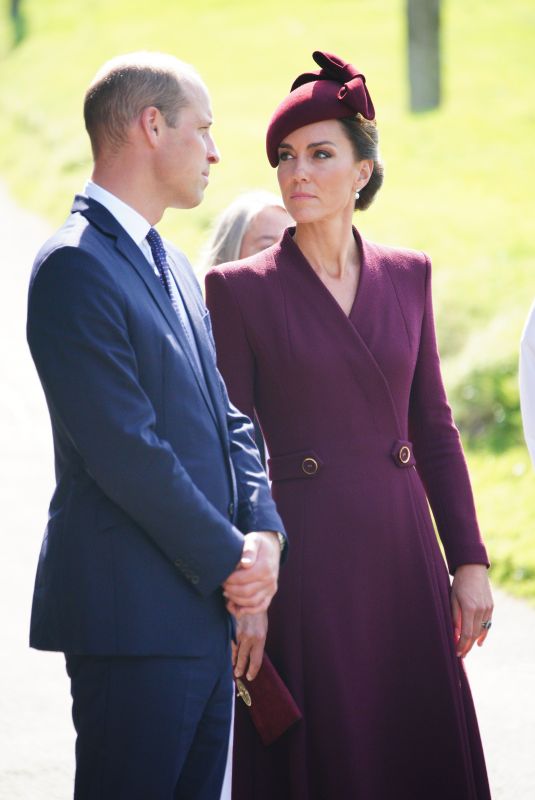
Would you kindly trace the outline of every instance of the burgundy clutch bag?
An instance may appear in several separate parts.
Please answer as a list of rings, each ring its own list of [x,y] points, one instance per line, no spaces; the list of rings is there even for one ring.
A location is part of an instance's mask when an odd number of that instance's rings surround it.
[[[245,677],[234,679],[238,695],[238,702],[244,702],[248,708],[253,723],[264,745],[269,745],[282,735],[289,727],[303,717],[292,696],[265,652],[261,667],[254,681],[248,681]]]

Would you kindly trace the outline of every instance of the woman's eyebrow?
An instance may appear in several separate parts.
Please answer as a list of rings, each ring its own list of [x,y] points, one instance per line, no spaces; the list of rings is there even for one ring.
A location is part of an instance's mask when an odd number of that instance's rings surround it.
[[[320,141],[311,143],[307,145],[307,149],[316,147],[324,145],[330,145],[336,147],[335,143],[329,140]],[[278,147],[288,149],[294,149],[292,145],[283,141]]]
[[[310,148],[314,148],[320,146],[327,145],[336,146],[334,142],[327,140],[323,140],[325,141],[314,142],[307,145],[307,149]]]

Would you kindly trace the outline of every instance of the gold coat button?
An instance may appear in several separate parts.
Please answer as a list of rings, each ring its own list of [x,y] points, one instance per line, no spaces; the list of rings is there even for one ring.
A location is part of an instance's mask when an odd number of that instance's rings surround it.
[[[410,462],[411,454],[410,448],[406,445],[403,445],[400,449],[398,454],[398,458],[400,462],[404,465]]]
[[[309,476],[316,474],[319,468],[318,462],[314,458],[310,457],[306,457],[302,462],[301,468],[304,473]]]

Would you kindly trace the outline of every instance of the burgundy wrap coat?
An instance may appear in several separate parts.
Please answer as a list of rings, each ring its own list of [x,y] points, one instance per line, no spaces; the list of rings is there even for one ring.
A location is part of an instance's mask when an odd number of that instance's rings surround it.
[[[432,523],[429,501],[451,573],[462,563],[487,563],[487,555],[479,533],[465,460],[443,387],[433,321],[429,260],[421,253],[384,247],[364,241],[355,230],[361,261],[359,286],[351,312],[347,317],[295,244],[289,228],[280,243],[254,257],[213,269],[206,277],[206,299],[212,318],[219,363],[233,402],[251,417],[255,410],[267,442],[273,494],[289,535],[290,555],[280,575],[280,587],[270,609],[267,651],[303,711],[303,720],[267,749],[262,746],[239,699],[237,705],[233,797],[240,800],[488,800],[490,796],[476,718],[462,662],[455,657],[448,573]]]

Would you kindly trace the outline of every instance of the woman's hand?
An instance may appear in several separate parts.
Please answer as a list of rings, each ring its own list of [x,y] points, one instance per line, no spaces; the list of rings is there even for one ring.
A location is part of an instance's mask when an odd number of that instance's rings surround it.
[[[237,620],[236,627],[237,644],[232,645],[233,664],[235,677],[239,678],[246,672],[247,680],[254,680],[261,666],[268,626],[267,613],[263,611],[252,615],[244,615]]]
[[[486,638],[490,626],[484,625],[492,620],[493,602],[486,566],[477,564],[466,564],[458,567],[454,576],[451,592],[451,598],[452,614],[455,632],[456,653],[460,657],[465,657],[476,641],[480,647]]]

